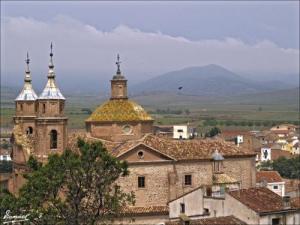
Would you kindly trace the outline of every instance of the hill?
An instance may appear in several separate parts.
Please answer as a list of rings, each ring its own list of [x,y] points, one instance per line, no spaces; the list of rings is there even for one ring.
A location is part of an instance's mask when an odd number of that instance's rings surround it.
[[[263,82],[254,81],[238,75],[220,66],[214,64],[201,67],[191,67],[180,70],[167,73],[134,85],[131,89],[132,93],[137,94],[158,93],[162,92],[201,96],[232,96],[262,92],[288,88],[289,86],[281,83],[279,86],[271,82],[267,83]],[[181,90],[177,89],[182,86]]]

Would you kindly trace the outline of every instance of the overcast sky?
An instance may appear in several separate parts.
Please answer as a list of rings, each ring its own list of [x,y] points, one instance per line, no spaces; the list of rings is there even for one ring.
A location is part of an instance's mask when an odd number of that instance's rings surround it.
[[[250,74],[259,73],[263,74],[278,73],[284,74],[299,73],[299,2],[247,2],[243,1],[235,2],[107,2],[78,2],[74,1],[60,2],[44,2],[40,1],[30,2],[6,2],[1,1],[1,78],[4,85],[8,84],[22,85],[24,73],[24,60],[28,50],[30,55],[32,75],[35,82],[39,85],[45,82],[49,57],[49,45],[52,40],[54,44],[54,60],[58,79],[65,85],[77,84],[82,79],[94,82],[104,82],[117,70],[114,64],[117,52],[121,54],[122,70],[130,81],[144,80],[158,74],[191,66],[200,66],[210,64],[218,64],[232,71]]]

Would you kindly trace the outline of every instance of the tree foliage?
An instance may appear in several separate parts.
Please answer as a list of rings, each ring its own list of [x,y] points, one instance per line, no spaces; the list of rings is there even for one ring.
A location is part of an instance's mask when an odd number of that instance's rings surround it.
[[[218,127],[214,127],[204,135],[206,136],[204,137],[213,137],[222,132],[221,131]]]
[[[294,179],[299,179],[300,175],[300,158],[299,156],[294,158],[288,159],[284,157],[281,157],[276,160],[272,161],[274,162],[269,161],[263,162],[261,163],[260,168],[262,170],[273,170],[278,171],[281,176],[285,178]]]
[[[79,152],[72,151],[68,149],[61,155],[56,154],[49,156],[48,161],[45,165],[39,164],[35,159],[31,158],[28,163],[32,171],[25,176],[27,183],[20,190],[18,198],[2,190],[1,195],[0,207],[1,213],[0,217],[3,218],[3,212],[8,209],[15,213],[27,212],[31,213],[29,218],[32,224],[87,225],[110,221],[119,216],[122,208],[129,204],[134,204],[134,197],[133,193],[124,193],[116,183],[116,181],[119,177],[128,175],[128,167],[126,162],[120,161],[109,154],[100,142],[88,143],[80,139],[78,141]]]

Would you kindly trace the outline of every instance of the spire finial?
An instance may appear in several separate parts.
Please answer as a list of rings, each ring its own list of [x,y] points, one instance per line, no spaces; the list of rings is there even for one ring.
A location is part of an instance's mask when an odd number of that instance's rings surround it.
[[[117,69],[117,74],[121,74],[120,67],[120,65],[121,63],[119,54],[117,54],[117,63],[116,61]]]
[[[30,73],[29,66],[30,61],[29,57],[29,53],[27,51],[26,60],[25,61],[27,65],[26,66],[26,71],[24,72],[29,73]]]
[[[31,79],[29,65],[30,61],[28,52],[27,51],[25,62],[26,62],[25,77],[24,79],[25,83],[31,82]]]
[[[49,68],[52,69],[54,68],[53,59],[53,45],[51,41],[50,50],[50,57]]]

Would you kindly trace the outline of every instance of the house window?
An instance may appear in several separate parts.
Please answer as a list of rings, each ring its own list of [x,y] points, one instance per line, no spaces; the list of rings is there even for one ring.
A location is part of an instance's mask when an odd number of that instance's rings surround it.
[[[274,185],[273,188],[275,190],[277,190],[278,189],[278,185]]]
[[[57,138],[58,134],[57,136],[57,131],[55,130],[51,130],[50,135],[50,149],[57,149]]]
[[[182,129],[178,129],[177,132],[183,132],[183,130]]]
[[[280,218],[273,218],[272,221],[272,225],[280,225]]]
[[[184,203],[180,203],[180,213],[185,213],[185,204]]]
[[[145,177],[143,176],[139,176],[138,179],[138,188],[145,188]]]
[[[21,103],[20,106],[20,110],[23,111],[23,103]]]
[[[192,175],[185,175],[185,177],[184,184],[187,185],[192,185]]]

